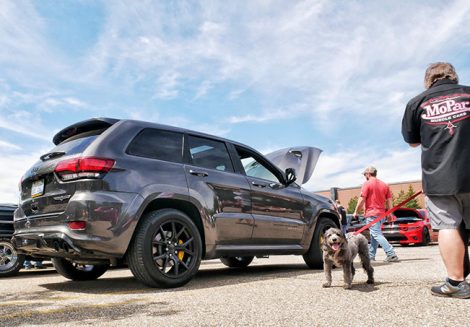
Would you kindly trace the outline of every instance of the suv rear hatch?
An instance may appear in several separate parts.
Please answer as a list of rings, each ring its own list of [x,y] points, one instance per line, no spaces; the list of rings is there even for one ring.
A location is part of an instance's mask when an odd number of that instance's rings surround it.
[[[69,181],[77,179],[76,171],[78,166],[83,165],[78,158],[103,132],[120,120],[105,118],[93,118],[70,126],[62,130],[54,136],[53,141],[56,146],[48,152],[42,155],[39,161],[34,164],[32,168],[28,170],[22,178],[21,183],[20,205],[25,217],[51,215],[57,214],[64,211],[69,200],[75,192],[77,183]],[[87,161],[88,166],[92,166],[94,162]]]
[[[306,183],[312,175],[322,150],[314,147],[306,146],[299,146],[295,147],[285,148],[266,154],[265,157],[267,158],[284,172],[288,168],[294,168],[296,173],[297,178],[296,182],[302,185]]]

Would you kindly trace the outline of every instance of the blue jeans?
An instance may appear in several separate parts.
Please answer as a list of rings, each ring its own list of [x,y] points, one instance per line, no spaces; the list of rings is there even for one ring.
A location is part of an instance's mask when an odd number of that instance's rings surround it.
[[[375,258],[375,257],[379,243],[380,245],[388,257],[396,254],[393,248],[383,235],[382,232],[381,227],[385,219],[383,219],[372,225],[369,229],[371,238],[370,237],[369,256],[371,258]],[[370,222],[377,218],[377,216],[371,216],[366,218],[366,223]]]

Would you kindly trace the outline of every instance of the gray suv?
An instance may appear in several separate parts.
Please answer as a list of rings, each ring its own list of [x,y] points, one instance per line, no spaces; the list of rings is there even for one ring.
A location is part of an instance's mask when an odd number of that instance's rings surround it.
[[[70,280],[90,280],[100,277],[110,266],[127,265],[138,280],[151,287],[176,287],[185,284],[197,273],[201,260],[219,258],[227,267],[247,267],[255,256],[294,254],[303,256],[309,268],[320,268],[322,264],[320,245],[323,232],[330,227],[338,227],[340,219],[334,204],[326,198],[305,191],[295,181],[305,182],[310,177],[320,151],[307,146],[281,150],[265,156],[242,144],[213,136],[179,128],[140,121],[94,118],[67,127],[53,137],[54,148],[40,157],[39,161],[22,177],[20,206],[15,212],[15,230],[13,242],[19,253],[51,258],[57,271]]]

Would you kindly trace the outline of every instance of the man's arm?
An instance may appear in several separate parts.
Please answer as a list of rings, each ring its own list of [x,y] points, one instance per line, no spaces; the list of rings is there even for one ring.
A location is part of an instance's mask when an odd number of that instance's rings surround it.
[[[355,210],[353,214],[354,217],[357,217],[358,215],[358,210],[360,210],[363,206],[365,201],[363,197],[361,195],[360,199],[357,204]]]
[[[388,198],[386,201],[386,210],[391,209],[393,207],[392,198]]]
[[[393,207],[393,205],[392,198],[388,198],[386,201],[386,211],[387,211]],[[385,218],[387,218],[387,221],[391,222],[392,221],[392,217],[393,216],[389,215]]]

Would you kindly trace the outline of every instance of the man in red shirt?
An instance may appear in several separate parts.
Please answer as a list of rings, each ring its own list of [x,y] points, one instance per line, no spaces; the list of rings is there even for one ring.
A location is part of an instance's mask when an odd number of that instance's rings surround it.
[[[392,208],[392,198],[390,190],[387,184],[376,178],[377,173],[377,169],[369,165],[364,171],[363,174],[366,180],[361,189],[361,198],[357,205],[353,215],[356,216],[359,209],[365,204],[364,216],[366,219],[366,223],[369,223],[385,212],[387,208]],[[383,219],[376,223],[369,228],[371,236],[369,250],[369,258],[374,261],[377,250],[379,244],[385,252],[387,256],[384,262],[395,262],[400,261],[393,248],[383,235],[381,227],[385,219]]]

